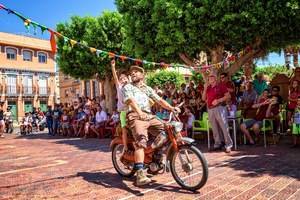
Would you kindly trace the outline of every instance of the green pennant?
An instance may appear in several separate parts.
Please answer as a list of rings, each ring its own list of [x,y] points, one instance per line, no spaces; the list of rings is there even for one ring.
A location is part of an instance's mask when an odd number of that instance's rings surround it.
[[[68,37],[64,36],[63,39],[64,39],[64,43],[68,43],[69,39]]]
[[[42,34],[48,29],[48,28],[42,25],[40,25],[41,30]]]

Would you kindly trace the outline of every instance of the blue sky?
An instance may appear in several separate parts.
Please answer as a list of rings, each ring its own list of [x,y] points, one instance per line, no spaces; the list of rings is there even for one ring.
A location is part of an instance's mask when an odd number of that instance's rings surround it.
[[[101,14],[104,10],[117,10],[113,0],[45,0],[0,0],[0,4],[2,4],[7,7],[18,12],[31,19],[45,26],[50,28],[55,29],[57,23],[62,22],[68,21],[72,15],[87,16],[97,16]],[[6,32],[26,35],[33,35],[33,29],[31,28],[27,33],[22,21],[19,18],[12,14],[8,14],[4,10],[0,10],[0,32]],[[284,64],[283,55],[279,56],[277,53],[273,53],[268,56],[267,60],[260,60],[256,63],[259,65],[267,65]],[[36,37],[49,38],[49,36],[45,31],[45,35],[41,35],[38,29]]]

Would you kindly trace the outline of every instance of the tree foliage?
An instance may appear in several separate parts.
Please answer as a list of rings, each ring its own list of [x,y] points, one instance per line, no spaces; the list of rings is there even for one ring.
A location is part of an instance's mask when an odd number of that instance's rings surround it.
[[[237,1],[227,0],[155,0],[151,1],[145,0],[116,0],[119,12],[124,16],[126,31],[126,43],[127,51],[140,57],[152,60],[163,60],[169,62],[179,61],[179,55],[186,55],[181,57],[187,64],[191,64],[190,57],[195,58],[201,50],[208,52],[213,63],[222,61],[224,49],[233,52],[237,52],[249,46],[256,50],[240,58],[241,62],[237,62],[238,65],[242,65],[255,57],[261,56],[263,52],[278,49],[300,41],[300,5],[298,0],[282,0],[284,1],[272,0],[265,1],[257,0],[241,0]]]
[[[192,75],[191,80],[192,80],[197,84],[204,81],[203,79],[203,75],[202,74],[198,72],[192,71]]]
[[[263,74],[268,76],[270,79],[271,81],[275,76],[277,74],[287,74],[285,75],[289,76],[291,75],[293,70],[289,69],[287,69],[287,67],[283,65],[276,65],[274,66],[258,67],[255,68],[255,70],[254,74],[263,73]]]
[[[164,87],[165,84],[168,83],[175,83],[176,87],[178,88],[181,84],[185,82],[184,76],[178,72],[172,71],[160,70],[162,71],[151,73],[149,73],[146,78],[147,85],[148,85],[151,87],[157,86]]]
[[[57,25],[57,31],[70,38],[95,48],[110,51],[122,53],[123,49],[124,32],[122,16],[117,12],[104,12],[100,17],[83,17],[73,16],[69,23],[61,23]],[[91,53],[89,49],[78,45],[73,46],[69,43],[60,38],[58,42],[58,64],[62,72],[77,78],[88,79],[92,77],[97,73],[100,78],[104,78],[110,73],[109,56],[103,56],[97,57],[96,54]]]

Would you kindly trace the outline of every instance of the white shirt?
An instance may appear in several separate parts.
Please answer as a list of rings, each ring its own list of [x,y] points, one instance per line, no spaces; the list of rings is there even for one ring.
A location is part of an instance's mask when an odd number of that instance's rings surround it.
[[[108,117],[107,116],[106,112],[102,110],[100,113],[99,110],[96,114],[96,122],[99,123],[100,123],[107,120]]]
[[[119,112],[126,110],[125,109],[124,99],[121,89],[122,91],[122,86],[120,85],[116,88],[117,90],[117,99],[118,97],[117,108]]]
[[[195,116],[191,113],[188,118],[187,124],[187,128],[192,128],[193,124],[193,121],[195,121]]]

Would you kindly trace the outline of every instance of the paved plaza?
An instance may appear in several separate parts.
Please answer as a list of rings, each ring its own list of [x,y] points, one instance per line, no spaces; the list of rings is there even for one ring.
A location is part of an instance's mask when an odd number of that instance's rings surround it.
[[[270,146],[266,149],[261,146],[239,146],[238,150],[228,154],[221,152],[207,152],[206,144],[200,144],[200,149],[204,152],[209,164],[209,178],[207,184],[196,193],[182,190],[175,182],[169,173],[153,177],[153,184],[142,188],[135,187],[132,179],[122,179],[115,171],[112,166],[109,145],[110,139],[86,139],[51,137],[44,134],[37,134],[23,137],[14,135],[6,135],[5,139],[0,139],[0,199],[82,199],[156,199],[173,199],[179,199],[183,200],[192,199],[238,199],[242,200],[249,199],[273,199],[300,200],[300,149],[290,149],[287,144],[281,144],[277,146]]]

